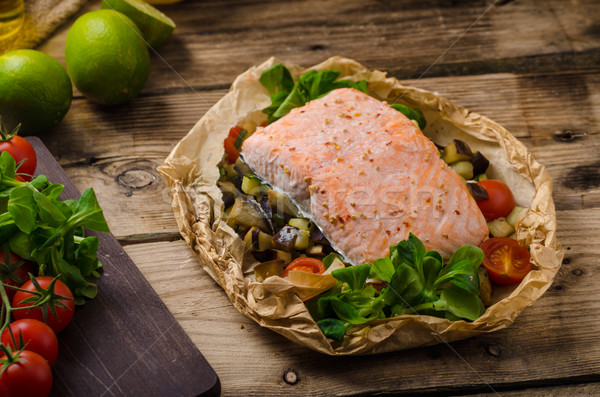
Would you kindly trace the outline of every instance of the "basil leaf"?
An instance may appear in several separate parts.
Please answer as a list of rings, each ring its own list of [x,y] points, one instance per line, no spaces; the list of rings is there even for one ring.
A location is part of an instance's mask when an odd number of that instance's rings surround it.
[[[354,325],[363,324],[373,319],[367,318],[361,316],[355,308],[350,304],[343,302],[339,298],[335,297],[331,297],[330,302],[338,318],[341,320]]]
[[[317,324],[325,336],[338,342],[342,342],[344,337],[345,331],[345,326],[343,322],[337,319],[327,318],[317,322]]]
[[[269,92],[270,96],[278,92],[290,92],[295,83],[288,69],[283,64],[279,63],[270,67],[261,74],[259,81]]]
[[[403,114],[409,119],[417,121],[418,125],[421,130],[425,129],[426,125],[426,120],[423,114],[420,110],[416,109],[400,104],[392,104],[391,107],[399,111]]]
[[[371,270],[370,275],[371,277],[380,279],[385,281],[389,283],[391,280],[395,271],[394,265],[389,257],[380,258],[375,260],[371,266]]]
[[[36,204],[33,195],[33,190],[24,184],[23,186],[17,187],[11,190],[8,203],[8,211],[12,217],[17,227],[22,231],[26,233],[31,233],[35,226],[37,217],[36,210]]]
[[[6,151],[3,151],[0,156],[0,168],[2,179],[9,178],[14,179],[16,172],[16,163],[13,157]]]
[[[99,261],[98,262],[97,253],[99,246],[99,239],[94,236],[89,236],[81,240],[75,252],[75,263],[80,270],[82,275],[86,277],[91,275],[92,271],[97,270]]]
[[[109,229],[100,207],[97,201],[96,196],[92,188],[88,188],[81,196],[73,214],[69,219],[68,223],[72,228],[80,226],[83,226],[90,229],[102,232],[109,232]]]
[[[368,277],[370,270],[370,264],[364,264],[362,265],[345,267],[345,268],[335,270],[331,273],[333,277],[343,282],[346,282],[351,290],[356,292],[360,291],[363,287],[365,282]]]
[[[322,261],[326,269],[328,269],[331,265],[335,259],[337,259],[341,261],[342,259],[340,255],[336,253],[331,253],[324,257]]]
[[[437,310],[447,311],[458,317],[473,321],[480,317],[485,312],[485,308],[480,298],[476,295],[471,294],[460,288],[453,286],[443,290],[439,300],[433,303],[433,307]]]
[[[62,211],[55,204],[55,202],[45,195],[37,191],[33,191],[33,197],[37,205],[37,211],[41,220],[50,226],[57,227],[65,223],[67,219]]]

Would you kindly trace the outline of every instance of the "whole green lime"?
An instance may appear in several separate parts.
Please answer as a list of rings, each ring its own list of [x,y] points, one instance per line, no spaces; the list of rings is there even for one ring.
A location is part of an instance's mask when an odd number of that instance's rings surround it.
[[[115,105],[128,101],[139,94],[148,78],[150,61],[147,47],[137,26],[125,15],[117,11],[102,9],[84,14],[75,21],[67,35],[65,47],[65,60],[68,72],[75,85],[85,97],[97,103],[105,105]]]
[[[10,132],[17,124],[21,123],[21,135],[29,135],[39,133],[50,129],[59,123],[70,108],[72,97],[72,85],[69,77],[60,63],[45,53],[35,50],[24,49],[8,52],[0,57],[0,116]]]

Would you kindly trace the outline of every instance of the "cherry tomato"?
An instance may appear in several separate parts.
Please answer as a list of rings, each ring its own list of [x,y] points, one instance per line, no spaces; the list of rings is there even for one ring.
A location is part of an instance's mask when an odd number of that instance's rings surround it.
[[[7,251],[8,255],[8,262],[5,253],[0,250],[0,280],[5,284],[15,286],[20,286],[29,280],[29,273],[34,273],[35,269],[34,264],[28,261],[24,261],[22,258],[10,251]],[[16,290],[9,288],[4,288],[10,300],[15,294]]]
[[[45,311],[46,323],[54,332],[58,333],[68,325],[72,319],[75,306],[72,291],[61,281],[57,279],[54,288],[54,294],[65,297],[55,300],[43,306],[28,310],[16,310],[12,312],[15,319],[32,318],[44,322],[43,307]],[[22,301],[35,295],[31,293],[18,290],[13,299],[12,304],[13,308],[27,307],[33,305],[32,303],[22,303]],[[52,277],[44,276],[34,278],[46,292],[53,279]],[[19,288],[30,291],[35,292],[36,290],[35,286],[31,280],[29,280]],[[53,305],[56,312],[56,316],[50,311],[50,305]],[[63,305],[57,304],[59,301]]]
[[[49,395],[52,387],[52,374],[51,369],[48,363],[43,357],[36,353],[28,350],[14,352],[15,362],[8,362],[5,356],[1,357],[3,362],[0,367],[0,396],[5,397],[43,397]]]
[[[487,221],[490,221],[500,217],[507,217],[516,205],[515,200],[509,187],[501,181],[495,180],[485,180],[477,182],[480,185],[488,192],[489,199],[476,201],[479,207]]]
[[[236,148],[235,143],[240,132],[241,132],[242,128],[238,126],[235,126],[230,129],[228,137],[225,139],[224,143],[225,151],[227,155],[227,161],[232,164],[236,161],[239,156],[239,150]]]
[[[290,270],[298,271],[302,271],[311,273],[320,274],[324,273],[326,269],[322,261],[314,258],[301,257],[294,260],[284,269],[283,273],[283,277],[287,277]]]
[[[58,352],[58,340],[53,330],[47,325],[40,321],[32,319],[23,319],[12,322],[2,333],[0,337],[0,342],[5,345],[9,346],[14,350],[18,350],[25,349],[37,353],[47,360],[49,365],[52,366],[56,360]],[[24,345],[19,345],[21,334]],[[13,336],[16,344],[13,341]]]
[[[37,159],[35,151],[30,143],[25,138],[15,135],[7,139],[6,141],[0,141],[0,152],[8,152],[14,159],[17,164],[22,163],[17,169],[17,173],[25,180],[31,180],[37,165]]]
[[[517,241],[511,238],[499,237],[495,237],[484,241],[480,246],[484,253],[484,260],[482,264],[487,270],[490,277],[491,281],[497,284],[506,285],[519,283],[533,268],[533,266],[528,249],[519,245]]]

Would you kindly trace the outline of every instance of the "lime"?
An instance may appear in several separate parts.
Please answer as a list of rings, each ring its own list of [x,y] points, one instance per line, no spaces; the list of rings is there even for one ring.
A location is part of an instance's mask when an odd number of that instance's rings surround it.
[[[175,23],[163,13],[154,7],[141,0],[102,0],[102,9],[111,9],[121,12],[131,18],[139,28],[145,40],[150,47],[158,47],[170,36],[175,28]]]
[[[148,78],[150,62],[147,46],[142,38],[141,33],[133,21],[123,14],[112,10],[101,9],[84,14],[76,20],[68,32],[65,45],[65,60],[68,72],[74,84],[84,96],[93,101],[105,105],[116,105],[127,101],[138,95]]]
[[[45,53],[35,50],[23,49],[9,52],[0,57],[0,115],[8,130],[12,130],[17,124],[22,123],[21,131],[22,135],[36,134],[50,129],[59,123],[70,108],[72,97],[72,85],[69,77],[60,63]]]

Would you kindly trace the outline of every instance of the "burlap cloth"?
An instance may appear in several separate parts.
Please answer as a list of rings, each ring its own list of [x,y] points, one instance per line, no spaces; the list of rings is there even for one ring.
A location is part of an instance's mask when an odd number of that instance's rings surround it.
[[[88,0],[25,0],[25,18],[24,23],[20,31],[10,39],[4,41],[0,41],[0,54],[4,53],[11,50],[23,48],[32,48],[36,46],[49,36],[62,24],[71,16],[79,10]]]

